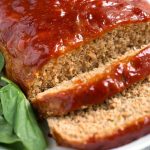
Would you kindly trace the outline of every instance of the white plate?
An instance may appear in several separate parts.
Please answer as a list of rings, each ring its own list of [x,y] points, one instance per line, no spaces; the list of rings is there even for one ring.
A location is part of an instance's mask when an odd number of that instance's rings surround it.
[[[133,142],[124,146],[114,149],[112,150],[145,150],[143,149],[148,150],[150,150],[150,134],[142,138],[140,138],[140,139]],[[56,145],[56,142],[51,138],[49,138],[49,148],[48,146],[47,150],[73,150],[71,149],[63,148]]]

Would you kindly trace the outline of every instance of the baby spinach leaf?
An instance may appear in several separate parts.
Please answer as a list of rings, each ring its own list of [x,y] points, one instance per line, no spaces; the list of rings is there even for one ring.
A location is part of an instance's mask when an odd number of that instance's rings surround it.
[[[2,107],[4,117],[9,125],[13,128],[14,133],[22,143],[25,147],[28,150],[35,150],[33,149],[39,150],[43,150],[47,147],[46,146],[45,140],[41,131],[38,126],[34,115],[32,111],[31,107],[29,103],[21,91],[15,86],[11,84],[9,84],[0,89],[0,96]]]

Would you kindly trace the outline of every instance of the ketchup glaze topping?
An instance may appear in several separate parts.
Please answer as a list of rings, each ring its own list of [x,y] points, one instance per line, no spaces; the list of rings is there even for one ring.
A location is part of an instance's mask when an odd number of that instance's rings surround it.
[[[136,22],[145,21],[150,18],[150,5],[148,0],[20,0],[0,0],[0,43],[5,44],[8,51],[13,57],[18,59],[26,66],[39,66],[45,63],[50,59],[58,56],[67,51],[77,47],[99,36],[108,30],[120,24],[124,24],[132,22]]]

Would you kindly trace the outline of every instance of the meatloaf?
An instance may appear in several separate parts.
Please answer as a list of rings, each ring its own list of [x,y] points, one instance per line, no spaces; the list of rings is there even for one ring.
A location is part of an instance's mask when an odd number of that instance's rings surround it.
[[[51,88],[51,90],[63,82],[71,80],[76,76],[91,72],[96,69],[103,69],[103,66],[107,65],[111,66],[114,61],[119,63],[120,57],[136,55],[139,49],[150,42],[150,5],[148,0],[107,0],[109,1],[101,0],[78,0],[74,1],[66,0],[59,1],[51,0],[28,1],[0,0],[0,49],[4,55],[6,61],[6,65],[5,69],[7,77],[11,79],[20,85],[26,94],[31,103],[37,103],[34,101],[40,101],[37,98],[37,94],[41,93]],[[53,115],[62,114],[58,112],[51,112],[50,108],[48,108],[46,116]],[[49,107],[53,103],[53,101],[46,99]],[[36,109],[40,111],[39,105],[34,105]],[[69,106],[72,102],[68,101],[65,105]],[[85,105],[80,105],[75,109],[79,109]],[[58,102],[53,105],[59,106]],[[144,73],[142,77],[143,79],[146,75]],[[46,109],[43,106],[42,111]],[[142,78],[138,79],[136,82]]]
[[[148,78],[143,81],[133,86],[120,94],[117,95],[108,100],[102,105],[95,105],[84,110],[77,111],[73,112],[68,115],[61,117],[52,117],[48,118],[48,124],[51,129],[50,131],[53,136],[56,140],[58,144],[67,147],[72,147],[77,149],[92,150],[106,150],[126,144],[138,138],[150,133],[150,78]]]
[[[36,98],[33,102],[33,106],[39,108],[40,115],[44,116],[57,115],[62,115],[77,109],[80,108],[85,108],[90,105],[102,103],[104,100],[122,91],[126,88],[150,75],[150,44],[149,46],[141,50],[140,49],[136,55],[134,51],[131,52],[130,56],[126,56],[130,53],[127,54],[121,59],[116,62],[111,62],[111,65],[106,65],[87,73],[80,74],[79,76],[75,77],[70,81],[67,81],[41,93],[37,94]]]

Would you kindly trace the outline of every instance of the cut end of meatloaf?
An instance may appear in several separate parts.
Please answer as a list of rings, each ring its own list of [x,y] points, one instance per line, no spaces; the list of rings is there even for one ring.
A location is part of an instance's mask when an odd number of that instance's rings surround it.
[[[102,105],[96,105],[88,108],[84,110],[80,111],[73,112],[68,115],[61,117],[51,117],[47,120],[49,125],[51,134],[54,136],[59,145],[67,146],[79,149],[106,149],[111,148],[125,144],[150,132],[150,127],[149,129],[150,121],[150,78],[148,78],[143,81],[135,85],[123,92],[108,100]]]
[[[36,98],[32,102],[33,106],[38,110],[39,114],[43,117],[47,117],[52,115],[55,116],[67,114],[69,112],[76,110],[85,108],[91,105],[103,103],[106,99],[116,94],[121,92],[135,83],[146,78],[150,73],[150,45],[142,49],[134,51],[130,51],[112,63],[110,60],[109,64],[103,65],[100,67],[91,71],[79,75],[68,81],[62,83],[41,93],[37,94]]]
[[[90,42],[84,45],[79,48],[65,54],[61,56],[54,60],[54,59],[51,60],[37,73],[32,85],[28,94],[30,99],[32,100],[37,94],[42,92],[50,88],[52,88],[64,81],[67,81],[78,75],[83,73],[88,72],[96,68],[102,67],[102,66],[112,62],[112,60],[116,59],[123,55],[129,51],[135,49],[135,48],[139,49],[140,47],[149,43],[150,41],[150,23],[148,22],[144,22],[142,23],[136,23],[128,25],[120,26],[117,28],[104,34],[103,36]]]

